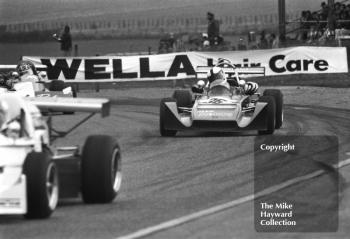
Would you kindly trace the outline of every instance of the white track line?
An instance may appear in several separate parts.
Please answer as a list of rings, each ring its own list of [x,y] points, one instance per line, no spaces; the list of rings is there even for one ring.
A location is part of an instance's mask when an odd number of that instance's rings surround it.
[[[115,238],[118,239],[135,239],[144,237],[161,231],[175,227],[180,225],[209,215],[214,214],[219,212],[253,200],[267,195],[303,181],[305,181],[323,174],[326,171],[322,170],[318,170],[310,174],[294,178],[282,183],[268,188],[255,194],[256,195],[252,194],[232,201],[227,203],[216,206],[200,211],[178,218],[165,222],[161,223],[157,225],[142,229],[133,233],[123,236]],[[335,168],[340,168],[350,164],[350,159],[342,161],[335,165],[332,166]]]

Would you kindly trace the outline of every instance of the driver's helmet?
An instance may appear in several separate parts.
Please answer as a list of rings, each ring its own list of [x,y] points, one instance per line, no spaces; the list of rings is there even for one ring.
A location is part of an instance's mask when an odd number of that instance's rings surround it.
[[[31,74],[37,75],[37,72],[35,66],[32,62],[28,61],[20,61],[17,66],[16,69],[16,70],[19,74],[21,76],[28,73]]]
[[[227,81],[224,71],[222,70],[223,69],[217,66],[214,66],[208,73],[207,77],[209,82],[210,83],[211,83],[218,80],[219,81],[225,81],[225,82]]]
[[[208,74],[209,88],[211,89],[217,86],[220,86],[230,89],[230,86],[228,82],[225,74],[221,67],[215,66],[210,70]]]

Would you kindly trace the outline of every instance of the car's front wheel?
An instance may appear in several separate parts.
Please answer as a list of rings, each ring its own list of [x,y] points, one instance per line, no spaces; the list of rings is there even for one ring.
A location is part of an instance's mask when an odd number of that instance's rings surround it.
[[[275,101],[276,109],[276,120],[275,129],[280,129],[283,123],[283,95],[281,91],[277,89],[266,89],[263,93],[264,96],[270,96],[274,97]]]
[[[51,155],[48,151],[38,153],[36,152],[29,153],[27,157],[24,164],[24,174],[26,175],[27,185],[27,212],[24,216],[27,218],[48,218],[52,214],[56,207],[58,202],[59,195],[59,191],[58,174],[57,167],[54,161],[52,160]]]
[[[178,108],[179,107],[191,107],[192,103],[192,95],[190,91],[186,90],[175,90],[173,94],[173,98],[176,100]]]
[[[275,129],[275,125],[276,121],[275,122],[276,116],[275,118],[276,111],[276,107],[274,98],[271,96],[262,96],[261,98],[260,96],[259,102],[262,102],[267,103],[267,104],[261,113],[264,114],[266,122],[266,129],[264,130],[260,130],[257,132],[261,135],[269,134],[273,134]]]
[[[171,116],[168,114],[170,113],[166,105],[167,102],[175,102],[176,104],[176,100],[172,98],[164,98],[166,99],[162,99],[160,103],[159,123],[159,127],[161,136],[166,136],[168,137],[175,136],[177,132],[178,131],[174,130],[166,129],[165,125],[167,121],[169,121]]]

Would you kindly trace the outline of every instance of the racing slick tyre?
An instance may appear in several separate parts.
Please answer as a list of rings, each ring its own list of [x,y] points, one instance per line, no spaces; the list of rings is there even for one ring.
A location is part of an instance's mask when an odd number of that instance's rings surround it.
[[[85,203],[108,203],[114,200],[120,190],[122,178],[121,167],[121,154],[119,145],[117,141],[114,137],[103,135],[93,135],[88,137],[83,148],[81,166],[81,174],[82,198]]]
[[[65,84],[64,81],[60,80],[52,80],[50,83],[49,87],[49,91],[61,91],[65,88]]]
[[[44,152],[33,152],[27,155],[24,165],[24,174],[26,175],[27,185],[27,212],[24,216],[27,218],[37,218],[35,219],[44,218],[48,218],[52,214],[56,207],[58,202],[59,194],[58,172],[57,167],[54,161],[53,161],[49,152],[45,150]]]
[[[179,107],[191,107],[192,103],[192,95],[190,91],[186,90],[175,90],[173,94],[173,98],[176,99],[177,105]]]
[[[261,135],[269,134],[273,134],[275,129],[275,124],[276,120],[275,119],[276,111],[276,107],[274,97],[270,96],[262,96],[261,98],[260,96],[259,102],[264,102],[268,104],[266,106],[262,113],[266,112],[265,113],[267,128],[266,130],[260,130],[257,132]]]
[[[170,137],[171,136],[175,136],[177,132],[176,130],[170,130],[165,128],[165,122],[167,122],[169,120],[170,116],[166,105],[164,104],[167,102],[176,102],[176,99],[170,98],[164,98],[166,99],[162,99],[160,103],[160,117],[159,122],[160,132],[161,136],[166,136]]]
[[[276,108],[276,120],[275,129],[280,129],[283,123],[283,95],[281,91],[277,89],[266,89],[263,93],[264,96],[273,96],[275,100]]]

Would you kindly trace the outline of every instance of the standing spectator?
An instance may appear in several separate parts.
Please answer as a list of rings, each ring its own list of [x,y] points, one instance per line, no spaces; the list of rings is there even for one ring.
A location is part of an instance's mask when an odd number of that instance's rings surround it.
[[[242,37],[241,39],[240,37],[237,47],[238,50],[247,50],[247,47]]]
[[[268,40],[266,38],[265,31],[263,30],[260,35],[259,48],[262,49],[267,49],[268,47]]]
[[[306,11],[302,11],[300,21],[300,30],[301,30],[299,35],[298,36],[298,40],[303,41],[307,39],[307,34],[308,28],[307,30],[307,25],[306,20],[307,22],[307,16]]]
[[[321,13],[319,14],[323,15],[321,17],[322,19],[326,19],[328,15],[328,5],[324,2],[322,2],[321,5]]]
[[[171,32],[169,35],[168,42],[169,47],[168,48],[168,52],[176,52],[177,50],[176,41],[177,43],[175,36],[173,35],[175,34]]]
[[[207,13],[208,25],[207,32],[209,41],[211,46],[216,45],[219,43],[217,42],[219,38],[220,30],[220,25],[218,20],[216,20],[214,14],[210,12]],[[216,44],[215,43],[216,41]]]
[[[331,8],[328,14],[327,22],[328,38],[334,38],[335,34],[336,24],[337,26],[337,21],[335,13],[332,8]]]
[[[279,37],[276,37],[276,36],[273,32],[270,36],[270,44],[271,48],[279,48]]]
[[[300,22],[300,26],[301,32],[299,36],[298,35],[298,40],[304,41],[307,40],[307,35],[310,29],[312,23],[310,22],[313,20],[312,15],[310,11],[302,11]]]
[[[62,34],[58,38],[57,34],[55,34],[53,35],[54,39],[55,39],[61,43],[61,50],[63,54],[63,56],[71,56],[72,46],[72,38],[70,32],[70,27],[67,25],[66,25]]]
[[[308,43],[312,43],[313,41],[318,39],[322,34],[320,22],[319,23],[321,15],[317,12],[313,12],[311,16],[312,16],[312,21],[314,21],[310,24],[310,28],[308,34]]]

